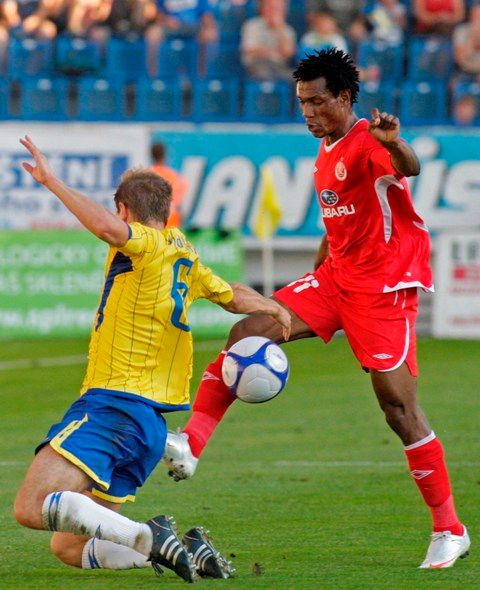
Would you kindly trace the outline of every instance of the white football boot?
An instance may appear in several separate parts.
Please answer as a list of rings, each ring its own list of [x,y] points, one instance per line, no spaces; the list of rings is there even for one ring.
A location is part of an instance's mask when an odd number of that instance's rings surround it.
[[[465,558],[469,555],[470,540],[467,529],[464,525],[464,531],[463,535],[455,535],[448,531],[433,533],[431,536],[431,541],[425,558],[419,568],[424,569],[434,569],[447,568],[452,566],[458,558]]]
[[[194,457],[191,451],[187,434],[182,432],[179,429],[175,432],[169,431],[167,435],[165,451],[162,461],[166,466],[168,470],[168,474],[176,481],[178,481],[192,477],[196,470],[198,463],[198,458]]]

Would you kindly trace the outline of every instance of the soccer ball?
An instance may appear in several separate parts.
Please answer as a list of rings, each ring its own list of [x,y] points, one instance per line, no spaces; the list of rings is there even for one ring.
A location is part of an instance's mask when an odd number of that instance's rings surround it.
[[[222,367],[222,379],[234,396],[245,402],[252,403],[262,403],[270,400],[280,393],[288,380],[289,372],[289,364],[286,355],[278,345],[269,339],[262,337],[253,336],[244,338],[233,345],[226,353]]]

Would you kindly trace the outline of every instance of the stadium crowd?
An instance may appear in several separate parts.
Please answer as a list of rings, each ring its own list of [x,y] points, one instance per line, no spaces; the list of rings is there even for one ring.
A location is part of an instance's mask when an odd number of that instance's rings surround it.
[[[0,68],[4,78],[0,88],[0,116],[27,118],[68,118],[76,114],[81,118],[116,119],[131,115],[141,120],[192,118],[196,120],[257,120],[269,122],[300,120],[291,92],[291,69],[307,52],[331,46],[350,51],[361,67],[363,101],[358,108],[364,115],[374,103],[399,114],[410,124],[455,123],[461,125],[478,124],[480,117],[480,1],[468,0],[216,0],[0,0]],[[59,103],[48,99],[48,94],[60,91],[69,99]],[[290,107],[283,111],[278,102],[286,97]],[[90,116],[81,110],[88,109],[86,97],[92,96]],[[44,103],[35,112],[35,99]],[[152,108],[152,102],[164,107]]]

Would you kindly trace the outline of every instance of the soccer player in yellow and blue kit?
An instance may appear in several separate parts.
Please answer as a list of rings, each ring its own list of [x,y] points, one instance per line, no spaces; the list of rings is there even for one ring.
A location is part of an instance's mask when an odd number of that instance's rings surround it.
[[[171,187],[165,180],[149,170],[131,170],[124,175],[115,195],[117,216],[55,178],[46,158],[26,136],[21,142],[34,158],[34,163],[23,163],[25,170],[58,197],[88,230],[111,245],[106,264],[105,282],[92,328],[88,366],[79,399],[73,403],[59,423],[53,425],[40,445],[16,498],[14,512],[19,523],[30,528],[54,531],[51,548],[64,563],[83,568],[127,569],[152,564],[157,571],[164,565],[189,582],[195,581],[197,574],[228,578],[232,569],[199,528],[193,528],[180,540],[170,517],[162,515],[143,523],[134,522],[119,514],[123,503],[134,500],[137,488],[142,486],[163,455],[166,437],[165,412],[189,409],[189,384],[192,368],[192,339],[187,317],[188,306],[198,298],[206,298],[234,313],[267,313],[281,324],[288,339],[291,318],[284,308],[242,284],[228,284],[201,263],[196,252],[179,229],[165,227],[171,203]]]

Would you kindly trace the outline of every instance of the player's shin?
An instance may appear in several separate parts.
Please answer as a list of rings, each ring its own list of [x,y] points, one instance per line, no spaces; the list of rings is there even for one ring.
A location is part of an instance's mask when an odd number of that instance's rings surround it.
[[[423,439],[404,448],[412,476],[427,505],[429,506],[432,516],[434,532],[449,531],[455,535],[463,535],[463,526],[459,520],[456,513],[447,469],[445,461],[443,447],[433,432]]]
[[[152,547],[152,534],[150,528],[145,524],[132,521],[121,515],[98,504],[83,494],[69,491],[58,491],[50,494],[46,497],[42,507],[42,517],[45,530],[70,532],[74,534],[105,539],[131,548],[148,557]]]
[[[82,556],[82,569],[102,569],[117,570],[136,569],[149,567],[151,563],[144,555],[128,547],[106,540],[95,538],[91,538],[86,543],[83,549]]]
[[[232,395],[222,379],[221,370],[225,353],[223,350],[214,362],[208,365],[202,377],[202,379],[193,407],[193,413],[190,419],[185,426],[184,431],[188,435],[190,447],[192,452],[195,457],[199,457],[218,424],[222,419],[227,410],[235,399]]]

